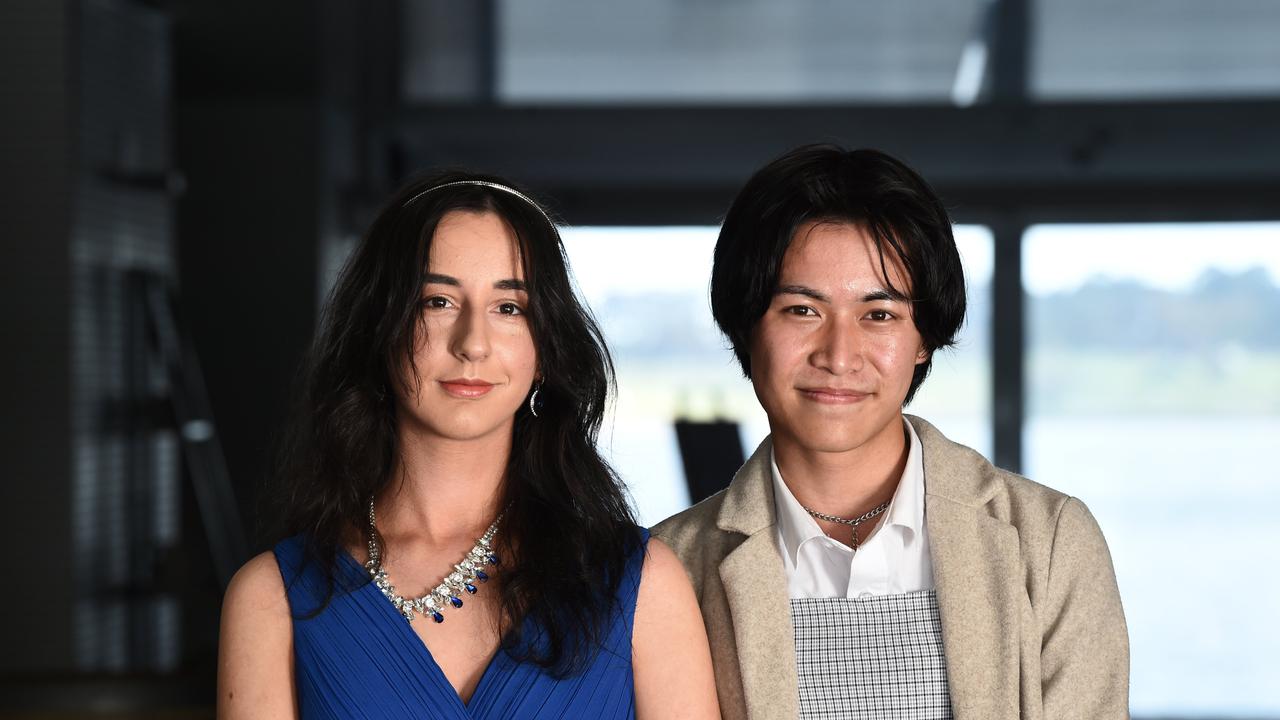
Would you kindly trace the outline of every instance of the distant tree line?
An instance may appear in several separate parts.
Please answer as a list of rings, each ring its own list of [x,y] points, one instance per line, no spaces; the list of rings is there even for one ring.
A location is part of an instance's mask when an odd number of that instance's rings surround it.
[[[1255,350],[1280,350],[1280,290],[1262,267],[1234,273],[1208,269],[1186,290],[1170,291],[1149,286],[1137,281],[1096,277],[1074,290],[1027,298],[1028,338],[1031,347],[1117,351],[1209,351],[1229,346]],[[609,296],[595,310],[605,329],[611,349],[634,359],[694,359],[730,362],[727,345],[705,312],[695,316],[693,309],[708,306],[706,297],[698,293],[664,293]],[[990,334],[990,294],[986,286],[971,286],[968,312],[957,353],[985,352]]]
[[[1170,291],[1147,286],[1135,281],[1096,278],[1071,291],[1030,298],[1028,329],[1034,346],[1064,348],[1098,348],[1127,351],[1147,349],[1201,351],[1232,345],[1255,350],[1280,350],[1280,291],[1263,268],[1258,267],[1235,273],[1208,269],[1186,290]]]

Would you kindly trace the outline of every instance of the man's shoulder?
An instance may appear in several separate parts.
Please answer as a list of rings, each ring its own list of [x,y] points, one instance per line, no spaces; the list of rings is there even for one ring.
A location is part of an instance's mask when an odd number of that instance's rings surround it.
[[[973,451],[980,460],[984,472],[1004,494],[1023,503],[1031,502],[1056,507],[1069,498],[1066,493],[1031,479],[1016,472],[995,466],[983,456]]]
[[[718,531],[717,521],[727,490],[721,490],[708,498],[664,520],[653,527],[651,531],[653,535],[663,540],[683,559],[698,545],[706,542],[709,531]]]
[[[652,535],[660,539],[670,547],[684,566],[694,587],[695,593],[701,601],[708,586],[718,583],[720,563],[747,537],[739,532],[722,528],[719,522],[728,489],[719,492],[691,507],[655,525],[651,530]]]
[[[938,429],[920,418],[911,416],[910,420],[922,441],[926,471],[926,491],[929,495],[973,507],[986,506],[994,516],[1009,520],[1015,515],[1030,513],[1039,516],[1054,516],[1070,498],[1067,494],[1009,470],[997,467],[979,452],[945,437]]]
[[[988,504],[991,513],[1017,527],[1024,542],[1033,542],[1041,533],[1045,542],[1051,540],[1054,528],[1068,503],[1073,501],[1072,496],[1013,472],[991,466],[1001,490]]]

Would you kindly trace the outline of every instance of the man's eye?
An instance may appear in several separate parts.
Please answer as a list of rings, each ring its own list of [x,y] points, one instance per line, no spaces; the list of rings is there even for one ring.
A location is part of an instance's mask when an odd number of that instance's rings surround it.
[[[509,303],[503,303],[498,306],[498,310],[501,314],[510,315],[522,315],[524,312],[522,308],[517,304],[507,302]]]
[[[786,312],[795,315],[804,317],[816,315],[816,313],[813,308],[806,306],[791,306],[786,308]]]
[[[881,322],[889,320],[893,318],[893,316],[890,312],[883,310],[872,310],[868,315],[869,318],[874,321]]]

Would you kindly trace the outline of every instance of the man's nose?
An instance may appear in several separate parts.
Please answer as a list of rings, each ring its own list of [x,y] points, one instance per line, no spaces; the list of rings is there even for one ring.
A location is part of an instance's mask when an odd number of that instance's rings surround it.
[[[824,327],[817,346],[811,358],[814,365],[833,374],[840,375],[860,370],[863,364],[863,352],[865,344],[862,330],[855,319],[836,318]]]

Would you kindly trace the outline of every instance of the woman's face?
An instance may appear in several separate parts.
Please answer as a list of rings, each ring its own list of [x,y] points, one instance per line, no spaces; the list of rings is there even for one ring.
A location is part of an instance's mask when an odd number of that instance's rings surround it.
[[[422,435],[458,440],[477,439],[512,431],[515,413],[526,399],[537,372],[537,355],[526,312],[529,302],[516,235],[505,221],[492,212],[453,211],[446,214],[436,228],[430,248],[427,277],[421,289],[420,318],[413,356],[416,369],[405,362],[401,370],[406,381],[398,390],[399,422]]]

